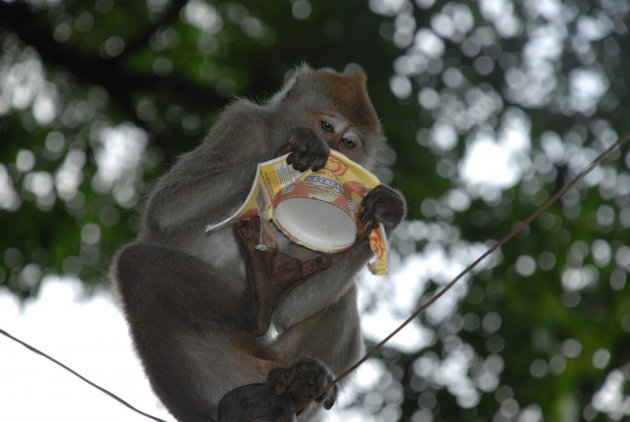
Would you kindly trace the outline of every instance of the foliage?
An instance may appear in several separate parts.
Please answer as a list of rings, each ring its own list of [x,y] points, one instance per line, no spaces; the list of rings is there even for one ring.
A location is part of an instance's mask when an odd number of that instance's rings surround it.
[[[149,0],[48,1],[0,2],[0,251],[0,283],[20,297],[35,296],[45,273],[75,273],[90,287],[104,285],[108,263],[115,250],[133,236],[138,220],[137,207],[155,179],[180,154],[197,144],[220,109],[236,96],[263,98],[279,87],[292,67],[301,62],[340,69],[357,62],[367,71],[369,90],[397,155],[392,181],[409,199],[409,219],[395,237],[399,269],[423,267],[409,292],[409,271],[395,272],[391,282],[417,306],[471,260],[492,240],[500,238],[630,127],[629,58],[622,53],[628,42],[629,1],[513,0],[466,2],[427,0],[280,2]],[[425,339],[410,347],[390,347],[373,363],[379,380],[355,395],[355,405],[379,420],[618,420],[629,414],[630,301],[627,282],[630,269],[630,154],[626,146],[546,212],[524,233],[418,322]],[[377,306],[366,300],[368,316]]]

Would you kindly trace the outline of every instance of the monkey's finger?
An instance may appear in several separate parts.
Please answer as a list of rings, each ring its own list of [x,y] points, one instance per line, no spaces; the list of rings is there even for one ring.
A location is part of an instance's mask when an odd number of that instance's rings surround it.
[[[299,170],[297,171],[303,172],[307,170],[311,167],[311,164],[309,160],[303,159],[298,161],[293,165],[294,169]]]
[[[376,212],[377,209],[387,202],[389,194],[388,189],[392,189],[382,185],[378,185],[367,194],[362,200],[361,205],[363,209],[360,215],[361,222],[365,223],[369,221],[374,221]]]
[[[328,152],[324,153],[326,154],[318,154],[314,159],[311,167],[313,171],[318,171],[322,169],[325,165],[328,160]]]
[[[360,215],[360,221],[363,223],[373,220],[374,214],[374,208],[371,204],[367,204],[365,205],[364,205]]]
[[[372,220],[373,216],[374,210],[375,195],[369,193],[363,199],[361,203],[362,211],[361,209],[360,218],[361,222],[365,223],[366,222]]]
[[[295,152],[291,152],[286,159],[286,161],[288,165],[292,165],[297,159],[298,157],[296,153]]]
[[[329,268],[332,262],[332,256],[325,254],[317,257],[313,259],[302,262],[302,270],[303,278],[312,274]]]
[[[315,171],[319,170],[324,167],[328,159],[329,149],[315,149],[301,148],[293,151],[286,159],[287,164],[292,165],[295,170],[304,171],[311,169]]]
[[[290,165],[296,170],[302,172],[308,170],[310,167],[310,161],[297,151],[292,153],[288,156],[286,161],[288,165]]]
[[[309,168],[313,169],[314,172],[324,167],[328,159],[330,150],[325,144],[323,149],[320,144],[320,147],[314,148],[307,148],[304,154],[304,159],[309,161]]]
[[[333,406],[335,404],[338,392],[338,386],[334,385],[331,390],[330,390],[326,396],[326,400],[325,400],[323,405],[326,410],[330,410]],[[332,382],[332,377],[328,377],[330,378],[329,383]]]

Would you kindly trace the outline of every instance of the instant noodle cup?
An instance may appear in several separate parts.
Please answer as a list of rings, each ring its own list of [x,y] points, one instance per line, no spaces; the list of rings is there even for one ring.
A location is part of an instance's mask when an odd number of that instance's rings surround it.
[[[354,243],[357,236],[357,224],[360,205],[354,202],[351,194],[333,175],[313,173],[299,179],[279,192],[273,200],[274,207],[272,220],[281,231],[294,242],[317,251],[331,253],[339,252],[348,248]]]

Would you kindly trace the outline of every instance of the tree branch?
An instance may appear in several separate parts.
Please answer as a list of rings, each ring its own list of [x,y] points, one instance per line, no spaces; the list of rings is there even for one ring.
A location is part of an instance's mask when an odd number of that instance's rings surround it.
[[[173,0],[161,16],[150,25],[130,39],[125,41],[125,48],[123,52],[115,58],[120,59],[128,56],[134,53],[138,50],[146,46],[150,38],[162,27],[169,24],[179,14],[181,10],[186,4],[188,0]]]
[[[230,97],[208,85],[203,85],[177,74],[161,76],[148,72],[136,72],[125,67],[125,62],[118,57],[111,59],[88,53],[75,45],[57,42],[53,36],[54,29],[45,19],[32,11],[29,5],[21,2],[7,3],[0,1],[0,25],[14,33],[25,43],[35,48],[44,63],[50,66],[63,68],[79,82],[88,85],[96,84],[102,86],[108,93],[112,99],[129,118],[134,123],[151,133],[159,147],[166,151],[173,151],[167,141],[160,138],[159,134],[149,130],[149,125],[141,120],[136,112],[134,97],[137,93],[150,92],[169,106],[175,97],[179,103],[199,109],[218,109],[223,107],[230,101]],[[178,13],[184,2],[176,1],[162,17],[154,25],[147,29],[131,42],[131,49],[135,50],[150,37],[152,33]]]

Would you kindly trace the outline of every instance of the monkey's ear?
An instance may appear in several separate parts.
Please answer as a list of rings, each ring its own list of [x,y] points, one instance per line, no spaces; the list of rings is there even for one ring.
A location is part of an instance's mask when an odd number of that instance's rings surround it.
[[[282,102],[282,100],[286,98],[289,94],[296,84],[298,77],[297,73],[292,75],[290,79],[285,83],[281,89],[268,100],[267,105],[276,105]]]
[[[365,84],[367,80],[367,74],[363,68],[359,64],[353,63],[349,63],[344,69],[343,73],[344,75],[356,78],[360,80]]]
[[[304,61],[295,68],[295,74],[297,74],[311,72],[313,71],[309,64]]]
[[[360,69],[356,70],[355,70],[350,73],[344,73],[344,75],[346,75],[350,78],[355,80],[358,86],[360,86],[364,89],[367,89],[367,80],[368,78],[366,73]]]
[[[290,94],[293,88],[297,85],[298,81],[301,77],[303,75],[313,72],[313,69],[306,63],[304,62],[297,66],[290,77],[285,83],[281,89],[269,99],[268,104],[272,105],[281,103],[283,99],[287,98]]]

